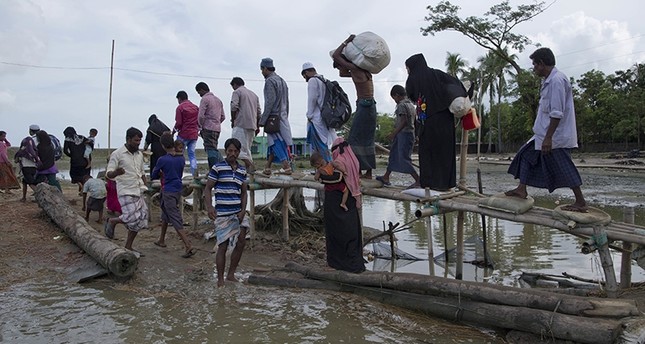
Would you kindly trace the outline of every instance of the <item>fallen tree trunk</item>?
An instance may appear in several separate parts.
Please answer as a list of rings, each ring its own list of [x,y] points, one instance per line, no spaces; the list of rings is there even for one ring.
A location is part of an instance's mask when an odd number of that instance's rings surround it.
[[[537,334],[545,338],[555,338],[584,343],[613,343],[622,333],[622,324],[619,320],[591,318],[562,314],[531,308],[497,305],[463,299],[419,294],[387,289],[352,285],[336,282],[338,287],[345,291],[380,302],[420,312],[429,315],[445,319],[464,323],[475,324],[496,328],[510,329]],[[336,290],[329,281],[316,283],[305,283],[296,278],[251,275],[248,281],[252,284]]]
[[[320,271],[294,263],[288,263],[285,267],[289,270],[300,273],[307,277],[317,279],[355,285],[384,288],[427,295],[448,295],[492,304],[532,308],[566,314],[596,317],[610,317],[617,318],[640,315],[633,300],[614,300],[594,299],[564,295],[529,289],[521,289],[491,284],[456,280],[439,277],[405,273],[371,272],[366,272],[359,274],[353,274],[340,271]]]
[[[37,185],[35,193],[35,197],[39,205],[47,214],[80,248],[91,256],[111,273],[117,277],[122,278],[132,277],[138,265],[138,260],[134,253],[115,244],[88,225],[84,218],[78,214],[70,207],[60,191],[53,187],[42,183]]]

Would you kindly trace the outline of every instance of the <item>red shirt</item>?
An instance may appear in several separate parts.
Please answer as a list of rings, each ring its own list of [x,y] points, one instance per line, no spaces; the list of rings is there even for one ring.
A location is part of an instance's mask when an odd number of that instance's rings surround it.
[[[177,130],[179,136],[184,139],[193,140],[198,140],[198,116],[199,108],[189,100],[184,100],[178,105],[176,109],[175,124],[174,128]]]

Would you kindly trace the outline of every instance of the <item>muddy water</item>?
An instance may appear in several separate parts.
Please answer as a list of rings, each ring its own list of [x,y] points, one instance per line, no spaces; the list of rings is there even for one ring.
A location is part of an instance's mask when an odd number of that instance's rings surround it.
[[[140,276],[146,280],[144,289],[103,279],[82,285],[52,281],[43,281],[19,285],[0,293],[0,341],[14,343],[73,343],[90,342],[115,343],[172,343],[195,342],[249,343],[256,342],[297,343],[430,343],[500,343],[504,341],[487,330],[461,326],[394,308],[350,295],[320,291],[259,287],[243,283],[220,289],[214,287],[212,272],[201,281],[191,281],[174,271],[160,271],[158,275]],[[487,218],[489,251],[496,265],[494,269],[480,269],[468,264],[464,264],[464,279],[515,285],[519,274],[524,271],[558,274],[565,272],[587,278],[600,278],[601,274],[597,256],[579,254],[581,240],[552,229]],[[636,206],[636,222],[645,225],[645,212],[642,207],[645,184],[645,176],[609,171],[581,171],[588,186],[583,189],[594,206],[602,206],[616,218],[622,218],[622,205]],[[366,197],[363,216],[367,227],[382,228],[384,222],[412,222],[417,205]],[[411,229],[398,234],[398,247],[425,260],[384,268],[427,274],[431,264],[428,258],[428,232],[423,221],[411,223]],[[486,194],[500,192],[514,186],[514,182],[504,175],[504,167],[488,166],[483,174]],[[444,251],[443,217],[433,217],[432,232],[434,256]],[[550,207],[568,197],[567,189],[550,195],[538,190],[529,190],[538,197],[540,205]],[[481,217],[470,213],[466,218],[466,238],[481,236]],[[455,216],[448,215],[445,222],[449,248],[455,245]],[[451,276],[455,271],[449,261],[447,268],[434,264],[436,275]],[[633,266],[633,281],[644,281],[645,275],[641,267]],[[258,193],[257,203],[271,201],[272,193]],[[368,269],[384,269],[375,261],[368,263]],[[469,185],[476,185],[474,174],[469,174]],[[174,280],[160,274],[181,276]],[[614,262],[619,261],[619,255],[614,255]]]

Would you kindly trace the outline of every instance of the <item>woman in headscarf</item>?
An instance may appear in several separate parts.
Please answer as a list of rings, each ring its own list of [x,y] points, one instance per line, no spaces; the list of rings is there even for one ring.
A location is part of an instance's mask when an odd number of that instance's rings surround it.
[[[423,188],[427,187],[440,191],[446,191],[456,186],[456,156],[455,123],[454,116],[449,110],[450,103],[457,97],[467,97],[467,92],[459,80],[441,71],[428,67],[423,54],[416,54],[407,59],[405,63],[409,75],[406,84],[407,96],[417,104],[417,124],[419,128],[419,150],[420,184]]]
[[[78,135],[74,128],[70,126],[63,131],[65,138],[63,148],[63,153],[70,158],[70,174],[71,182],[79,185],[79,193],[81,193],[84,180],[86,175],[89,175],[91,170],[85,157],[85,142],[86,138],[82,135]]]
[[[346,203],[347,210],[338,206],[341,202],[344,193],[331,185],[340,179],[340,172],[336,171],[330,176],[321,176],[323,183],[328,180],[330,187],[325,183],[324,214],[324,219],[326,239],[327,263],[331,268],[356,273],[366,271],[362,254],[362,233],[360,219],[358,210],[361,206],[360,175],[359,163],[351,148],[340,136],[334,142],[332,149],[333,160],[344,168],[346,172],[344,176],[350,194]]]
[[[156,114],[152,114],[148,120],[149,126],[146,133],[145,143],[144,147],[144,151],[148,149],[150,145],[152,154],[150,158],[150,172],[154,171],[158,158],[166,154],[165,148],[161,145],[160,140],[161,135],[165,132],[171,132],[168,126],[161,121],[157,118]]]

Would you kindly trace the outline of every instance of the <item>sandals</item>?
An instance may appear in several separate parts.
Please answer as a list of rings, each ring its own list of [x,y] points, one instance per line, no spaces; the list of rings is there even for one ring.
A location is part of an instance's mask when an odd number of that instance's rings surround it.
[[[378,182],[379,181],[385,186],[391,186],[391,182],[387,181],[386,182],[382,176],[378,176],[375,178]]]
[[[189,258],[196,254],[196,248],[191,248],[190,250],[186,252],[182,255],[180,256],[183,258]]]

